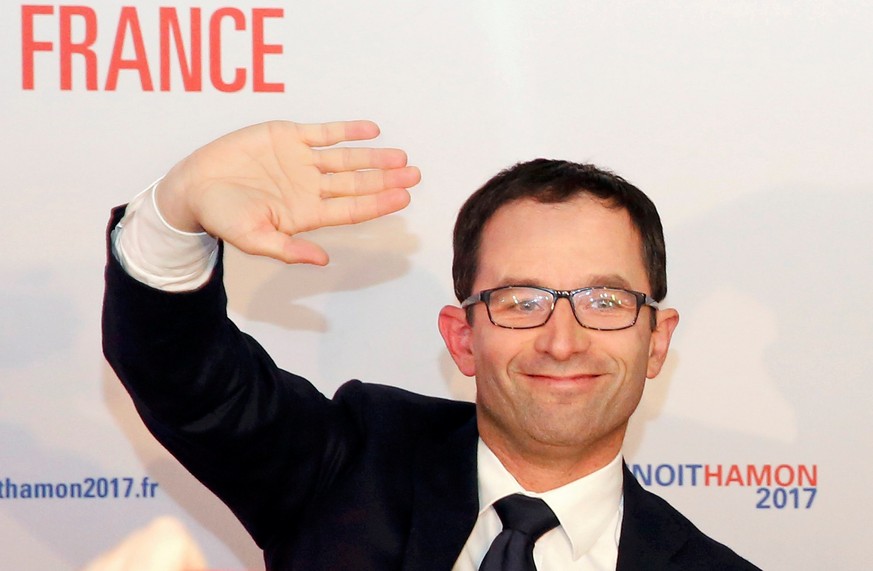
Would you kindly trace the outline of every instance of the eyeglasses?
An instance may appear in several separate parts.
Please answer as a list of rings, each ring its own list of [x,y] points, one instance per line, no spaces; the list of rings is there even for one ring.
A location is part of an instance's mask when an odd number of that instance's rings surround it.
[[[482,291],[462,301],[461,307],[466,308],[480,302],[485,304],[491,322],[496,326],[512,329],[527,329],[543,326],[551,317],[558,299],[565,298],[569,301],[577,322],[583,327],[594,330],[609,331],[625,329],[634,326],[643,305],[658,309],[658,302],[645,293],[619,288],[600,286],[587,287],[568,291],[535,286],[521,286],[511,285]]]

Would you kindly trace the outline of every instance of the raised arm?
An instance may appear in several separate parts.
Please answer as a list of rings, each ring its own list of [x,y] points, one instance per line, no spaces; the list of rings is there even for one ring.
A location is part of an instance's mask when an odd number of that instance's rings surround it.
[[[139,280],[127,270],[121,256],[109,254],[103,317],[104,351],[149,429],[192,473],[230,505],[261,545],[272,544],[276,533],[287,533],[287,522],[327,496],[326,491],[360,449],[365,433],[348,407],[325,398],[305,379],[280,370],[255,340],[239,331],[227,317],[221,262],[202,286],[169,293]],[[401,150],[334,147],[341,142],[371,139],[380,132],[371,121],[309,125],[278,121],[247,127],[211,142],[177,164],[157,186],[155,198],[164,220],[181,231],[206,231],[248,253],[270,256],[291,263],[327,263],[327,254],[320,248],[298,237],[300,232],[331,225],[355,223],[394,212],[409,204],[408,187],[417,183],[420,176]],[[158,254],[178,243],[137,224],[157,214],[141,198],[122,234],[146,249],[158,242]],[[116,228],[121,212],[116,211],[111,227]],[[167,230],[158,220],[157,231]]]
[[[251,126],[228,134],[199,149],[173,167],[157,188],[157,204],[165,219],[177,229],[194,232],[204,230],[247,253],[272,257],[290,263],[327,264],[328,256],[322,248],[295,235],[325,226],[355,223],[379,217],[404,208],[409,202],[408,188],[418,183],[420,174],[417,168],[407,166],[406,153],[399,149],[336,147],[337,143],[372,139],[380,133],[377,125],[368,121],[357,121],[310,124],[276,121]]]

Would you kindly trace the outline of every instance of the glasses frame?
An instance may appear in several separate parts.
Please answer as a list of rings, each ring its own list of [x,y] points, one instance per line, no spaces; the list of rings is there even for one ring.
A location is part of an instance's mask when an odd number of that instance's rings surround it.
[[[571,290],[556,290],[540,286],[516,284],[483,290],[470,296],[461,303],[461,308],[466,309],[477,303],[484,302],[490,322],[495,326],[507,329],[531,329],[545,326],[552,316],[559,299],[563,298],[567,299],[577,323],[584,328],[599,331],[615,331],[627,329],[634,326],[638,320],[641,310],[645,305],[658,311],[659,305],[655,299],[645,293],[618,287],[608,286],[589,286]],[[493,292],[512,288],[528,288],[542,291],[551,294],[553,298],[548,315],[542,324],[530,326],[516,327],[501,325],[495,322],[492,316],[489,300]],[[589,326],[581,322],[573,300],[574,296],[585,291],[595,291],[598,290],[616,290],[633,295],[637,299],[636,311],[633,321],[626,326],[615,328],[601,328]]]

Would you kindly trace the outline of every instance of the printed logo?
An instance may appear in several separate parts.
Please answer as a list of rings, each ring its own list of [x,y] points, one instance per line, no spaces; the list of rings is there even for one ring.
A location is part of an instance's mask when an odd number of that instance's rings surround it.
[[[201,92],[206,84],[220,92],[238,92],[248,88],[254,92],[285,92],[285,83],[267,80],[266,71],[268,57],[283,54],[283,45],[267,39],[267,28],[271,21],[284,17],[283,8],[253,8],[247,11],[231,7],[208,9],[191,7],[185,15],[173,7],[161,7],[144,14],[135,6],[122,6],[116,15],[111,16],[84,5],[22,5],[21,13],[22,88],[26,91],[53,84],[52,76],[59,77],[60,90],[116,91],[120,81],[133,82],[143,91],[172,91]]]
[[[816,495],[818,484],[818,464],[744,464],[690,464],[631,464],[630,468],[635,477],[646,487],[696,486],[707,487],[745,487],[755,490],[757,501],[755,505],[756,509],[812,509]]]
[[[155,499],[159,483],[146,476],[140,477],[86,477],[78,481],[51,481],[47,480],[37,481],[18,480],[7,477],[0,479],[0,500],[35,500],[72,499]]]

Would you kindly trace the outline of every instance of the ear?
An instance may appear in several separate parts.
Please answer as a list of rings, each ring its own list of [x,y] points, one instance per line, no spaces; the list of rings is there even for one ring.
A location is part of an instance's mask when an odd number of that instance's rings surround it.
[[[475,366],[471,346],[471,340],[472,332],[471,327],[466,318],[466,310],[456,306],[444,306],[439,314],[438,323],[439,329],[446,346],[456,365],[463,375],[470,376],[475,375]]]
[[[647,368],[647,378],[653,378],[657,376],[661,370],[667,355],[672,335],[679,321],[679,313],[674,309],[668,308],[657,311],[656,320],[656,326],[651,335]]]

